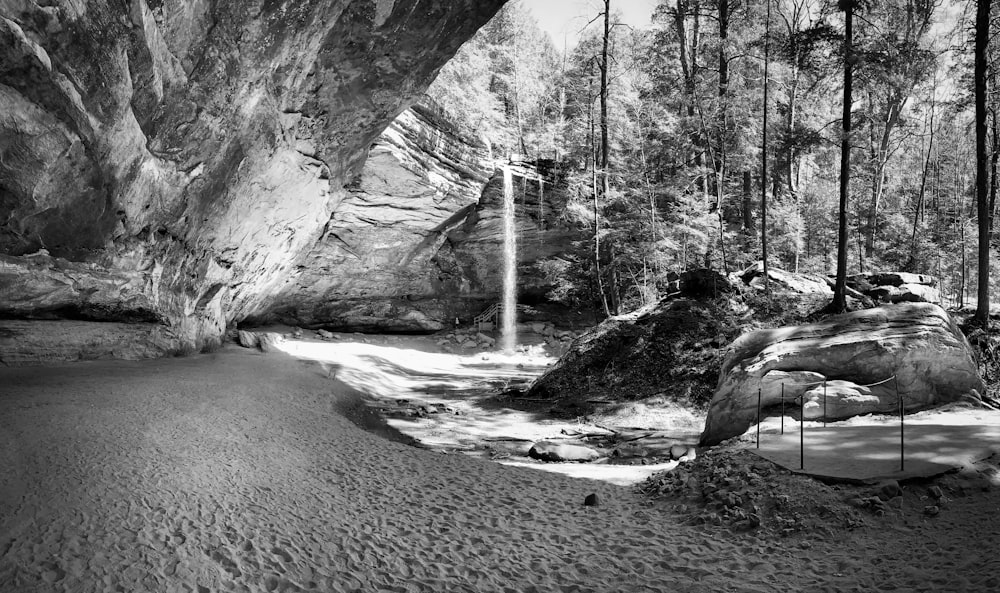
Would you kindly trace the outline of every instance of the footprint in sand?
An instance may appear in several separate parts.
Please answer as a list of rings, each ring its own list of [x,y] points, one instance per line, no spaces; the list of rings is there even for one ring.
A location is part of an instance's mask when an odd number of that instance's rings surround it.
[[[66,575],[65,571],[60,566],[54,562],[49,561],[42,563],[41,567],[43,570],[41,576],[44,581],[50,584],[54,583],[63,579]]]
[[[289,553],[278,547],[274,547],[271,551],[274,555],[281,559],[285,564],[289,564],[293,562],[293,557]]]
[[[210,558],[221,566],[222,566],[224,570],[230,574],[235,578],[238,578],[243,575],[239,568],[235,562],[217,549],[209,554]]]

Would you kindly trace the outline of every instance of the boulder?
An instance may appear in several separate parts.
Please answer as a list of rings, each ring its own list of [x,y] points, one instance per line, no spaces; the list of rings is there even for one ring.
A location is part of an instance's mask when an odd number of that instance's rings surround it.
[[[237,342],[242,346],[246,348],[257,348],[260,342],[257,334],[255,333],[243,330],[237,330]]]
[[[867,281],[874,286],[893,286],[898,287],[907,284],[914,284],[932,286],[936,286],[936,280],[934,276],[901,272],[885,272],[867,275]]]
[[[816,274],[788,272],[779,268],[769,267],[767,275],[772,296],[782,307],[802,316],[807,316],[827,305],[833,298],[833,283],[829,278]],[[732,275],[735,280],[758,292],[764,289],[763,265],[760,261],[743,271]],[[866,296],[848,287],[847,297],[859,302],[860,307],[867,307],[873,305]]]
[[[895,303],[902,302],[938,302],[940,299],[939,290],[935,287],[930,285],[906,283],[898,286],[898,294],[893,298],[889,301]]]
[[[596,460],[601,456],[597,451],[586,446],[548,441],[540,441],[532,446],[528,453],[529,457],[543,461],[550,462],[586,462]]]
[[[782,395],[790,407],[791,401],[814,387],[818,384],[822,384],[825,379],[824,375],[811,371],[789,371],[773,370],[768,372],[762,377],[760,386],[762,403],[767,402],[776,402],[780,403]]]
[[[940,294],[936,286],[937,282],[933,276],[900,272],[890,272],[888,273],[860,274],[848,277],[848,286],[859,291],[877,302],[889,303],[912,302],[936,302],[940,301]]]
[[[845,380],[831,380],[824,384],[813,387],[804,393],[804,401],[802,409],[804,418],[808,420],[839,420],[876,411],[886,412],[897,409],[898,402],[891,382],[872,387],[860,385]]]
[[[838,413],[890,412],[896,409],[896,386],[907,410],[916,410],[967,398],[978,401],[984,389],[970,346],[950,316],[939,306],[927,303],[913,303],[874,308],[831,317],[819,323],[754,331],[743,335],[733,343],[723,362],[718,384],[712,399],[701,440],[702,445],[713,445],[744,432],[755,422],[758,390],[764,407],[780,404],[780,392],[774,397],[775,376],[765,379],[773,371],[817,373],[829,380],[850,381],[854,386],[836,383]],[[876,383],[894,375],[893,383],[874,387],[865,392],[855,387]],[[805,397],[813,401],[822,394],[812,387]],[[770,386],[765,400],[764,385]]]
[[[279,345],[284,342],[284,337],[280,334],[273,332],[264,332],[257,334],[260,351],[267,353],[278,350]]]

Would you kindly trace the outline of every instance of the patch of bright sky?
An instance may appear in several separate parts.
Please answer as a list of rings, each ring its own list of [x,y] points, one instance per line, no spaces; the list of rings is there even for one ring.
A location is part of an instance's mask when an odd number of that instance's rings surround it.
[[[520,0],[535,16],[541,29],[549,33],[556,47],[560,49],[574,47],[581,35],[581,30],[603,10],[603,2],[599,0]],[[635,28],[645,29],[650,27],[651,16],[659,0],[611,0],[612,14],[619,13],[623,22]],[[590,27],[601,27],[600,23],[596,21]]]

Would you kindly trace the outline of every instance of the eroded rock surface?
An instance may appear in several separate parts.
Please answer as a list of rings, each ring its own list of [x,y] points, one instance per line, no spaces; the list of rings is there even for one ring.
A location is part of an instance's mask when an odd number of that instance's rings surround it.
[[[320,237],[265,316],[298,325],[350,331],[436,331],[452,326],[456,317],[464,324],[500,298],[502,244],[502,174],[480,141],[468,131],[456,129],[436,114],[433,107],[422,103],[398,117],[377,141],[361,173],[346,189],[347,194]],[[537,267],[538,262],[584,249],[573,246],[587,233],[562,217],[568,197],[562,173],[551,163],[512,166],[518,243],[518,288],[522,301],[544,302],[552,283]]]
[[[305,257],[322,237],[348,194],[341,188],[358,173],[372,141],[409,105],[415,102],[439,69],[471,34],[495,13],[503,0],[382,0],[163,2],[32,2],[17,0],[0,4],[0,188],[0,253],[6,254],[2,291],[24,317],[60,309],[52,303],[89,307],[85,290],[53,288],[71,267],[79,285],[125,284],[131,296],[101,307],[153,319],[179,340],[194,347],[216,339],[230,322],[270,310],[290,273],[308,265]],[[51,258],[49,279],[36,260],[16,261],[36,252]],[[372,217],[377,222],[385,214],[374,207]]]
[[[821,387],[814,383],[820,376],[832,382],[828,386],[828,415],[838,417],[874,412],[891,412],[898,408],[897,389],[906,410],[916,410],[966,398],[978,400],[985,389],[968,342],[947,313],[937,305],[921,303],[893,305],[835,316],[820,323],[755,331],[741,336],[732,344],[723,364],[701,439],[701,445],[713,445],[744,432],[756,419],[758,392],[764,408],[780,404],[780,384],[787,379],[793,387],[786,387],[786,396],[804,393],[810,404],[809,418],[822,418]],[[779,371],[790,373],[782,378],[771,374]]]
[[[281,320],[307,326],[321,325],[341,329],[361,330],[430,331],[442,329],[451,312],[448,302],[455,297],[440,290],[441,271],[435,260],[441,250],[449,251],[448,233],[473,214],[484,186],[494,172],[485,147],[471,132],[454,129],[428,105],[418,105],[400,115],[376,141],[360,174],[347,186],[345,196],[301,266],[291,273],[271,313]]]
[[[932,302],[936,303],[940,301],[940,295],[935,277],[927,275],[901,272],[883,272],[885,273],[861,274],[848,278],[848,285],[870,297],[876,302],[887,303],[914,302]]]

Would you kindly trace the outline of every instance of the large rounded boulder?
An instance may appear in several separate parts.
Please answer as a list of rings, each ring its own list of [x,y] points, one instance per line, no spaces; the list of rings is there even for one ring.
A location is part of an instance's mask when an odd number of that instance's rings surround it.
[[[831,317],[819,323],[754,331],[740,336],[731,346],[723,362],[719,382],[712,399],[701,440],[703,446],[713,445],[746,431],[757,419],[758,396],[763,408],[780,405],[782,393],[787,401],[800,396],[804,397],[804,417],[835,419],[866,413],[896,411],[901,397],[904,410],[916,410],[964,399],[979,400],[985,388],[970,346],[952,318],[939,306],[927,303],[912,303],[863,310]]]

